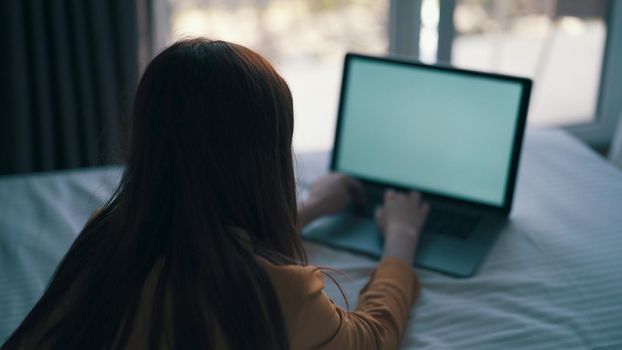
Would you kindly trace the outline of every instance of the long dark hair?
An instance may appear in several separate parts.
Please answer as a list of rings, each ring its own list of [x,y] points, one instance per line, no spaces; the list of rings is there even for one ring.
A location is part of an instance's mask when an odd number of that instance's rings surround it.
[[[158,55],[148,66],[139,84],[130,121],[127,164],[120,186],[101,212],[86,225],[61,262],[43,296],[4,345],[3,350],[17,348],[39,328],[44,327],[33,344],[54,349],[123,348],[131,334],[145,280],[156,265],[160,266],[149,317],[148,348],[213,348],[216,333],[222,334],[228,346],[237,349],[287,349],[289,345],[282,310],[266,271],[257,260],[258,255],[274,263],[306,263],[306,257],[296,230],[296,196],[292,160],[293,109],[290,92],[285,82],[265,59],[247,48],[227,42],[194,39],[177,42]],[[239,227],[249,234],[254,252],[248,250],[228,227]],[[163,336],[165,323],[170,325],[169,338]],[[62,317],[51,317],[61,305]],[[170,309],[171,320],[163,316]]]

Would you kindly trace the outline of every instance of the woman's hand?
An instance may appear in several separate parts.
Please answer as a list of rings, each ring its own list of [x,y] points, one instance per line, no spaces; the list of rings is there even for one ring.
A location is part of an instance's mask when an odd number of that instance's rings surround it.
[[[353,178],[341,173],[330,173],[313,182],[309,189],[309,195],[306,202],[310,205],[314,205],[322,208],[322,214],[327,215],[334,214],[342,210],[353,200],[358,202],[362,202],[364,197],[364,192],[361,183]]]
[[[405,261],[409,264],[413,262],[418,238],[429,211],[429,204],[423,200],[420,192],[399,193],[392,190],[386,190],[384,197],[384,206],[376,208],[375,217],[378,227],[385,237],[385,241],[384,256],[388,256],[400,259]]]
[[[334,214],[344,209],[351,201],[360,202],[364,202],[364,192],[361,183],[353,178],[341,173],[331,173],[318,179],[310,185],[308,198],[299,207],[299,228],[322,216]]]

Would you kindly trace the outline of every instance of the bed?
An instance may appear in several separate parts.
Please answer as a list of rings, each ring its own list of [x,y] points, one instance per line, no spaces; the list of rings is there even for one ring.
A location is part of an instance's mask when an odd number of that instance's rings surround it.
[[[459,279],[417,268],[423,286],[421,296],[412,310],[402,349],[622,349],[622,172],[565,132],[557,129],[527,129],[511,221],[504,230],[476,275],[467,279]],[[93,210],[106,200],[117,183],[121,172],[119,167],[105,167],[0,178],[0,344],[6,339],[41,294],[55,267]],[[365,283],[377,262],[368,258],[305,242],[312,264],[333,266],[344,273],[334,275],[344,290],[351,306],[355,305],[358,291]],[[295,163],[301,194],[314,178],[326,172],[328,161],[328,152],[299,154]],[[326,280],[327,291],[339,305],[346,306],[335,286]]]

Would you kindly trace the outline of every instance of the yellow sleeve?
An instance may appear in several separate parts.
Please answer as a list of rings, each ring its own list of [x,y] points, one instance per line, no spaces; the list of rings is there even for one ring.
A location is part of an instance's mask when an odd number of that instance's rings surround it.
[[[337,306],[324,292],[321,272],[316,269],[302,308],[298,314],[291,349],[397,349],[401,341],[410,310],[420,290],[419,282],[411,266],[397,259],[387,258],[380,263],[360,293],[357,308],[351,313]]]

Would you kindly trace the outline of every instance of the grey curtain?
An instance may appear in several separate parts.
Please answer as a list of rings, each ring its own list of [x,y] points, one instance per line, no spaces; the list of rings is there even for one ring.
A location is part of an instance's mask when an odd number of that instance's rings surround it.
[[[0,92],[0,174],[18,173],[101,165],[117,161],[122,121],[130,113],[132,95],[137,83],[140,67],[149,49],[148,0],[0,0],[0,77],[2,84]]]

